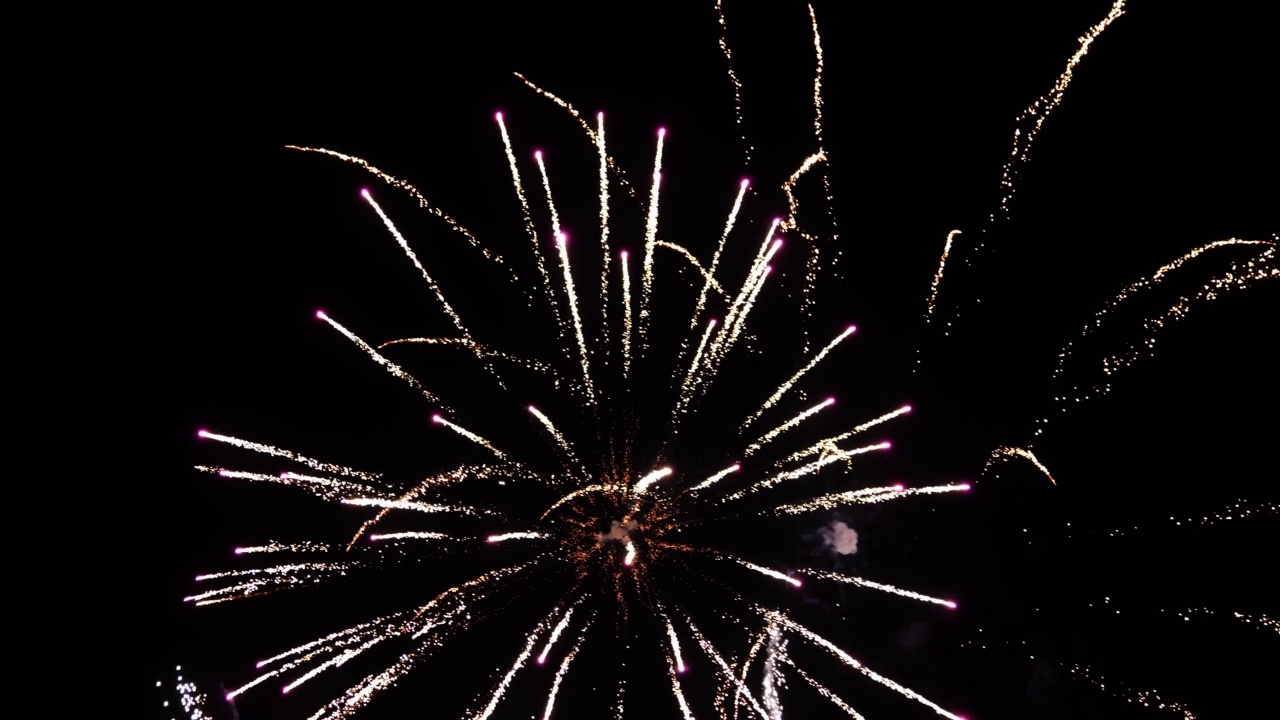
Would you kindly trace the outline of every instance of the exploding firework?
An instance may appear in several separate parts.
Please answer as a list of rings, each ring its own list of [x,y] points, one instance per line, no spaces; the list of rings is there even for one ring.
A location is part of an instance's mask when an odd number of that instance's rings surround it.
[[[436,679],[459,656],[481,648],[493,682],[464,709],[467,717],[497,716],[517,691],[526,711],[536,691],[539,717],[576,716],[590,709],[565,697],[576,673],[609,678],[603,715],[654,703],[638,676],[662,678],[669,713],[781,717],[784,698],[812,690],[834,711],[860,718],[856,691],[833,668],[896,692],[896,702],[954,719],[959,709],[931,693],[929,683],[899,681],[807,619],[803,599],[813,586],[848,587],[919,605],[921,613],[956,604],[933,587],[906,587],[821,567],[740,539],[790,531],[792,519],[872,505],[926,503],[972,487],[963,481],[916,483],[897,477],[876,478],[874,458],[891,451],[889,436],[912,421],[907,397],[877,408],[828,396],[831,370],[865,333],[826,311],[823,291],[839,247],[822,124],[822,43],[813,24],[812,150],[773,185],[786,200],[774,206],[753,197],[755,180],[734,180],[708,196],[702,206],[718,210],[709,242],[681,242],[663,210],[671,180],[663,165],[681,152],[679,126],[646,139],[646,162],[626,164],[612,154],[619,135],[602,115],[582,113],[528,76],[520,78],[573,116],[595,157],[590,205],[581,202],[581,182],[558,173],[554,151],[535,152],[514,116],[494,116],[490,150],[503,160],[509,183],[504,201],[519,215],[505,242],[491,244],[465,227],[388,167],[319,146],[293,148],[357,167],[372,177],[358,199],[424,288],[429,330],[390,330],[348,308],[317,311],[316,319],[415,398],[433,454],[465,459],[418,475],[349,467],[340,457],[320,459],[218,427],[200,431],[201,438],[244,452],[200,469],[227,479],[286,486],[331,502],[354,527],[346,534],[255,542],[235,551],[258,563],[202,575],[187,601],[207,606],[294,589],[395,576],[414,580],[375,592],[374,613],[268,656],[230,697],[276,688],[290,695],[321,683],[344,683],[312,717],[345,717],[403,689],[417,675]],[[1251,252],[1143,330],[1141,343],[1200,302],[1276,274],[1271,242],[1263,239],[1223,247]],[[1058,83],[1027,112],[1004,175],[999,213],[1007,213],[1018,171],[1049,112],[1056,106],[1085,50],[1118,14],[1119,4],[1084,36]],[[425,208],[461,243],[442,260],[410,230],[406,210],[413,203]],[[927,290],[926,322],[947,323],[948,257],[963,235],[949,236]],[[1057,483],[1029,442],[997,447],[988,467],[1024,462]],[[1121,292],[1098,321],[1181,266],[1181,260]],[[1106,375],[1141,355],[1135,347],[1107,357]],[[451,259],[469,252],[471,268],[462,283]],[[1070,390],[1092,398],[1111,389],[1101,382]],[[563,185],[577,190],[578,202],[557,202]]]

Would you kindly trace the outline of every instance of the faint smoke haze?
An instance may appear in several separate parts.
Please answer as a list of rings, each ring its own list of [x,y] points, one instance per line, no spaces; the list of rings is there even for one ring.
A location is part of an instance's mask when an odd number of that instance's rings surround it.
[[[858,542],[858,535],[856,531],[843,521],[836,520],[819,531],[825,545],[840,555],[849,555],[857,552]]]

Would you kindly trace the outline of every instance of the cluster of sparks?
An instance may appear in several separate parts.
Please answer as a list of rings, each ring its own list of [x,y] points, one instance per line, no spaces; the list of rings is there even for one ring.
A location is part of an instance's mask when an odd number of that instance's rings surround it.
[[[574,262],[587,258],[587,244],[573,246],[554,201],[548,155],[532,154],[544,203],[537,211],[503,115],[495,119],[536,268],[528,283],[515,272],[516,265],[424,197],[415,187],[359,158],[323,148],[293,147],[358,165],[389,186],[407,194],[469,242],[514,288],[547,308],[553,358],[483,343],[389,214],[366,188],[360,194],[417,271],[456,333],[449,337],[409,337],[372,344],[321,310],[315,316],[431,404],[431,423],[484,451],[490,464],[465,464],[410,484],[255,441],[202,430],[199,437],[286,463],[279,473],[199,466],[223,478],[285,485],[363,514],[353,535],[331,541],[287,540],[236,548],[235,555],[286,557],[277,564],[198,575],[196,581],[218,586],[185,598],[201,606],[312,585],[441,544],[472,557],[497,557],[464,581],[434,590],[414,606],[330,633],[259,662],[258,674],[228,694],[229,699],[271,681],[286,693],[361,656],[390,651],[389,661],[312,714],[312,720],[349,717],[486,617],[489,602],[549,577],[564,580],[557,597],[467,716],[483,720],[493,715],[522,669],[552,663],[542,718],[549,720],[576,657],[589,651],[588,630],[622,626],[637,611],[653,617],[662,631],[649,638],[662,652],[676,708],[690,720],[697,705],[680,682],[691,671],[711,673],[720,688],[714,707],[724,717],[727,703],[767,720],[782,717],[782,689],[807,686],[851,718],[863,717],[849,701],[817,681],[788,655],[788,648],[803,644],[822,651],[839,664],[951,720],[964,718],[866,665],[780,608],[756,604],[758,582],[800,589],[810,581],[846,585],[955,610],[954,601],[868,579],[807,567],[775,567],[716,545],[695,531],[746,506],[761,521],[846,507],[968,491],[969,483],[870,485],[813,496],[810,481],[828,466],[891,449],[890,441],[865,436],[912,411],[906,404],[826,434],[812,430],[837,399],[805,404],[797,388],[856,331],[850,324],[778,376],[738,425],[733,447],[717,459],[680,464],[671,450],[634,447],[630,438],[637,409],[665,428],[671,443],[694,433],[682,430],[707,412],[707,397],[738,349],[753,310],[769,298],[789,232],[809,248],[798,316],[808,319],[818,269],[816,236],[799,229],[794,185],[801,175],[826,161],[821,124],[821,48],[815,19],[814,131],[817,148],[782,185],[790,207],[745,245],[751,261],[742,277],[726,277],[721,261],[739,239],[735,230],[750,183],[742,179],[710,258],[661,237],[659,221],[665,129],[658,129],[647,193],[626,180],[607,151],[603,112],[591,124],[572,105],[520,75],[521,80],[577,119],[599,156],[598,251],[590,265],[600,270],[599,283],[575,282]],[[481,435],[501,414],[454,403],[449,382],[425,383],[385,355],[415,348],[471,352],[514,405],[505,427],[528,421],[527,436],[542,439],[555,457],[554,468]],[[1154,321],[1152,331],[1185,315],[1190,304],[1277,274],[1273,241],[1226,240],[1196,249],[1121,292],[1094,320],[1203,253],[1232,246],[1252,253]],[[691,603],[681,603],[679,586],[714,565],[718,584],[730,587],[734,619],[750,649],[739,657],[699,627]],[[1029,108],[1004,171],[1001,211],[1007,212],[1015,171],[1093,40],[1124,10],[1121,0],[1089,31],[1051,92]],[[688,317],[665,323],[655,296],[672,290],[656,280],[660,250],[697,270]],[[613,245],[610,208],[620,187],[644,217],[639,260]],[[574,415],[556,418],[534,406],[505,370],[516,368],[539,378]],[[542,506],[506,508],[465,492],[491,480],[545,495]],[[670,402],[655,412],[652,399],[637,403],[632,388],[642,373],[669,378]],[[1032,463],[1053,485],[1058,483],[1029,447],[999,447],[988,464],[1016,458]],[[929,292],[927,313],[932,314],[956,231],[950,233]],[[741,84],[732,70],[723,10],[716,5],[741,129]],[[1193,720],[1191,712],[1142,692],[1137,701],[1177,710]],[[660,357],[658,338],[674,338],[675,358]],[[625,708],[625,679],[618,680],[616,716]],[[1131,361],[1131,352],[1109,358],[1108,369]],[[582,292],[593,294],[600,314],[590,314]],[[1275,622],[1264,617],[1245,620],[1275,630]],[[1091,683],[1102,684],[1084,668],[1071,669]],[[625,667],[629,636],[616,663]],[[707,660],[687,666],[690,651]]]
[[[212,716],[206,712],[208,699],[208,695],[200,690],[196,683],[182,675],[182,665],[174,667],[175,675],[175,681],[173,688],[177,695],[176,702],[168,699],[162,701],[161,706],[164,710],[171,712],[180,710],[185,720],[213,720]],[[156,688],[164,689],[164,682],[158,680],[155,684]],[[171,716],[171,720],[177,720],[177,716]]]

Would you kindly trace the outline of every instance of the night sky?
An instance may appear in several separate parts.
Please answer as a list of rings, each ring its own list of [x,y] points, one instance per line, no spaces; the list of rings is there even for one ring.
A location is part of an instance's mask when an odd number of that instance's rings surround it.
[[[162,719],[175,664],[215,696],[252,678],[255,660],[439,591],[432,564],[203,609],[184,604],[196,574],[233,567],[232,547],[268,540],[345,538],[364,517],[288,489],[219,479],[191,468],[262,460],[196,439],[202,427],[412,481],[481,454],[429,422],[434,408],[313,316],[321,308],[371,342],[451,331],[431,294],[358,192],[369,187],[477,329],[570,367],[557,340],[447,226],[359,168],[283,146],[321,146],[354,155],[407,180],[497,251],[527,263],[529,247],[492,112],[504,111],[537,223],[548,224],[531,152],[544,149],[564,227],[588,249],[597,247],[595,151],[572,119],[510,74],[517,70],[591,116],[604,109],[610,150],[645,198],[657,127],[667,128],[659,235],[708,258],[742,176],[753,180],[729,253],[747,254],[786,204],[778,185],[813,151],[813,47],[804,3],[728,4],[725,21],[742,94],[741,138],[713,2],[650,2],[611,7],[568,2],[510,10],[484,4],[401,13],[360,7],[283,21],[224,11],[180,20],[104,13],[49,42],[76,60],[45,87],[48,143],[58,171],[40,190],[58,206],[31,243],[39,289],[18,327],[40,370],[26,419],[37,558],[27,575],[49,635],[37,656],[58,688],[79,676],[80,699],[44,694],[58,711],[97,709]],[[1082,34],[1107,13],[1107,2],[960,4],[943,9],[815,3],[825,57],[823,121],[842,277],[818,288],[816,308],[803,327],[792,320],[800,296],[788,289],[752,317],[760,353],[730,365],[723,405],[669,459],[693,467],[722,468],[737,419],[798,365],[801,330],[819,346],[850,322],[860,328],[776,421],[832,393],[837,416],[813,431],[820,438],[909,402],[916,412],[867,436],[895,442],[891,452],[805,482],[809,495],[865,484],[975,482],[974,491],[758,523],[731,518],[706,531],[727,547],[776,568],[830,568],[958,600],[957,611],[814,581],[796,592],[732,572],[757,602],[781,602],[871,667],[968,718],[1182,718],[1126,701],[1150,689],[1206,720],[1265,717],[1279,669],[1280,636],[1231,619],[1231,612],[1275,618],[1276,512],[1203,526],[1199,518],[1277,503],[1277,282],[1227,294],[1160,333],[1153,355],[1114,375],[1112,393],[1057,414],[1035,446],[1058,486],[1017,460],[982,474],[993,447],[1023,444],[1072,383],[1090,389],[1102,378],[1097,359],[1143,337],[1142,322],[1246,254],[1232,249],[1196,260],[1117,314],[1053,381],[1058,353],[1114,293],[1196,246],[1224,238],[1269,239],[1278,231],[1275,124],[1268,111],[1277,67],[1264,13],[1232,1],[1192,10],[1139,1],[1095,43],[1020,172],[1009,219],[990,223],[1018,112],[1051,87]],[[485,697],[539,617],[560,595],[538,586],[370,707],[367,718],[456,717]],[[536,455],[521,408],[534,399],[469,388],[476,377],[410,348],[395,356],[430,386],[449,389],[461,423]],[[608,717],[620,649],[609,627],[587,641],[561,692],[557,717]],[[793,640],[794,658],[869,717],[937,717]],[[628,717],[679,717],[653,646],[664,640],[637,620],[628,661]],[[377,665],[341,669],[283,700],[270,682],[238,700],[239,719],[303,718]],[[554,664],[522,675],[496,717],[539,717]],[[614,248],[642,249],[642,215],[615,185]],[[836,717],[838,712],[793,675],[783,698],[789,717]],[[710,717],[710,661],[686,640],[694,714]],[[961,228],[931,325],[923,324],[925,301],[947,231]],[[839,519],[859,530],[859,553],[839,558],[821,546],[819,529]],[[695,277],[671,254],[659,256],[658,290],[690,287]],[[576,283],[596,319],[594,254],[574,254]],[[639,394],[638,412],[665,415],[664,374]],[[780,254],[779,271],[793,289],[803,267],[799,237]],[[820,187],[809,182],[802,212],[824,229]],[[490,568],[478,555],[441,560],[444,573]],[[1083,664],[1120,692],[1102,692],[1068,670]],[[696,619],[726,610],[707,594],[686,607]],[[547,391],[538,400],[572,418],[572,403]],[[686,313],[686,295],[661,307]]]

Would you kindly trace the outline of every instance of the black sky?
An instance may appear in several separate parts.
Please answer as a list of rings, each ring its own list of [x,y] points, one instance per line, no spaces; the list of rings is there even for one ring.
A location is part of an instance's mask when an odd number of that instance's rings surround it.
[[[194,574],[222,568],[233,544],[270,535],[271,522],[302,532],[317,504],[266,488],[230,485],[189,469],[216,460],[193,436],[203,426],[340,460],[418,471],[433,461],[412,453],[430,411],[310,316],[322,307],[375,340],[440,330],[430,296],[355,192],[370,185],[414,241],[454,259],[459,242],[408,200],[340,162],[285,150],[284,144],[324,146],[359,156],[416,184],[436,204],[503,248],[524,241],[492,113],[503,109],[519,151],[547,150],[565,224],[594,242],[592,151],[565,115],[510,76],[518,70],[588,112],[607,111],[610,146],[633,179],[646,178],[655,127],[668,128],[662,231],[705,252],[743,173],[759,181],[748,209],[756,226],[785,208],[776,183],[812,150],[812,47],[803,3],[726,10],[752,163],[746,169],[711,3],[501,7],[482,4],[399,13],[383,8],[303,13],[290,21],[225,11],[168,19],[101,11],[48,41],[74,62],[28,85],[46,158],[36,182],[54,209],[19,237],[39,284],[19,308],[21,343],[42,371],[17,395],[38,400],[23,413],[31,506],[39,552],[24,586],[41,605],[44,667],[72,656],[87,688],[110,683],[119,695],[74,702],[149,717],[160,700],[152,685],[180,662],[214,688],[244,681],[261,655],[333,629],[329,610],[357,620],[360,612],[310,603],[304,594],[222,610],[185,607]],[[852,419],[911,401],[919,412],[894,433],[894,457],[865,470],[913,481],[977,479],[992,446],[1024,442],[1058,388],[1049,381],[1058,351],[1114,292],[1195,246],[1230,237],[1266,239],[1276,232],[1276,140],[1268,110],[1276,68],[1264,15],[1240,2],[1186,10],[1139,2],[1098,40],[1024,167],[1010,219],[985,235],[986,251],[948,268],[941,319],[954,321],[948,340],[922,325],[923,301],[947,230],[975,242],[995,204],[1017,112],[1051,86],[1082,33],[1106,13],[1106,2],[920,8],[815,4],[825,49],[824,121],[845,283],[827,290],[816,322],[859,324],[857,343],[823,379]],[[1055,489],[1018,464],[983,478],[970,496],[851,516],[866,544],[845,569],[959,598],[960,614],[815,589],[811,616],[867,663],[972,718],[1169,717],[1112,698],[1069,676],[1062,664],[1086,663],[1111,680],[1188,704],[1203,719],[1261,717],[1278,667],[1274,636],[1217,618],[1186,624],[1158,611],[1198,607],[1280,617],[1270,578],[1276,550],[1275,515],[1208,527],[1175,526],[1168,518],[1198,518],[1241,500],[1276,503],[1276,283],[1206,304],[1161,336],[1154,355],[1118,376],[1113,394],[1056,419],[1037,448],[1060,482]],[[388,717],[426,716],[469,703],[488,680],[458,668],[438,688],[384,708]],[[932,717],[905,700],[886,699],[858,676],[826,673],[835,690],[891,717]],[[241,718],[303,717],[340,685],[279,709],[271,688],[242,706]],[[1205,261],[1140,308],[1153,312],[1224,264]],[[781,563],[800,557],[825,516],[780,529],[798,550],[772,550]],[[829,712],[793,679],[793,712]],[[1104,340],[1131,340],[1143,313],[1122,316]],[[531,624],[523,615],[485,637],[509,644]],[[676,717],[669,695],[657,695],[653,717]],[[994,636],[1006,646],[975,651],[974,638]]]

